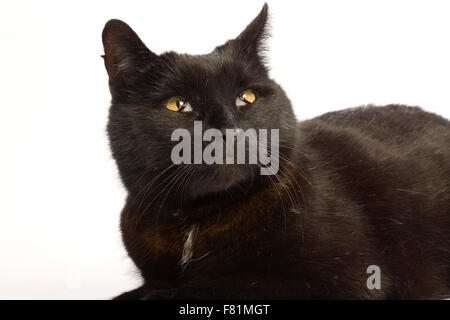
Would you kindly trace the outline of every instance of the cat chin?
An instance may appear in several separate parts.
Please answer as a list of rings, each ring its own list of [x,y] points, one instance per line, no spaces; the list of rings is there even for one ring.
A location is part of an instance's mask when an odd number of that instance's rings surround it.
[[[198,177],[192,181],[190,181],[190,194],[192,198],[198,198],[212,194],[224,192],[239,184],[252,179],[252,168],[248,165],[208,165],[203,171],[203,175]]]

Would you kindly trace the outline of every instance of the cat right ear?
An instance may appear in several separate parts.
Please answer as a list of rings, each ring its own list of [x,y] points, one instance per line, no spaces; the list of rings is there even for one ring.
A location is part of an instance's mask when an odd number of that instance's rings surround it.
[[[134,79],[138,78],[138,74],[144,70],[146,63],[150,60],[154,59],[158,56],[150,51],[144,44],[133,30],[124,22],[120,20],[114,19],[107,22],[103,30],[102,39],[105,53],[103,57],[105,65],[109,78],[109,85],[111,93],[113,97],[125,92],[134,86]]]
[[[264,4],[263,8],[253,21],[242,31],[238,37],[225,43],[225,44],[216,48],[216,50],[223,51],[230,51],[241,58],[253,60],[252,59],[264,60],[263,52],[266,50],[265,41],[268,36],[268,5]]]

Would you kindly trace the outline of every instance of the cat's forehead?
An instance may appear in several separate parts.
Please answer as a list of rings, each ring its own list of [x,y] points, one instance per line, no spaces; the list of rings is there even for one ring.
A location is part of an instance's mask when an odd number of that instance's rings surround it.
[[[245,69],[245,65],[239,60],[225,54],[216,53],[215,51],[211,53],[198,55],[182,54],[176,54],[176,61],[178,66],[183,69],[190,70],[195,70],[200,72],[214,74],[226,71],[232,70],[236,70]]]
[[[173,62],[171,69],[176,74],[176,78],[201,87],[205,85],[215,83],[220,84],[224,83],[233,84],[238,84],[242,82],[250,81],[257,76],[251,69],[250,65],[241,60],[229,55],[213,51],[212,53],[198,55],[182,54],[171,52],[167,54]]]

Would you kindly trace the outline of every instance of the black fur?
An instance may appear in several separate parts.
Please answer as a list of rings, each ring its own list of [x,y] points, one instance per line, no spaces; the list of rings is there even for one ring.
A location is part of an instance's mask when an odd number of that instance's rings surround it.
[[[382,107],[368,106],[329,113],[297,124],[289,100],[279,85],[269,78],[264,56],[268,9],[266,4],[260,14],[238,37],[217,48],[209,54],[196,56],[171,52],[157,55],[149,51],[129,26],[118,20],[108,21],[102,34],[112,99],[108,129],[112,151],[128,194],[121,222],[124,244],[141,273],[145,283],[142,287],[117,297],[121,299],[209,298],[304,298],[347,299],[427,298],[440,297],[450,292],[450,122],[418,108],[395,105]],[[205,128],[276,128],[280,130],[280,170],[276,176],[260,176],[258,165],[171,165],[170,152],[175,143],[170,141],[171,132],[177,128],[193,129],[193,120],[202,120]],[[164,101],[173,96],[183,96],[189,100],[194,109],[191,113],[171,112],[162,107]],[[185,265],[179,265],[187,233],[192,226],[196,226],[192,259]],[[382,289],[367,289],[368,265],[378,265],[381,269]],[[235,107],[236,95],[249,88],[257,93],[257,101],[241,110]]]

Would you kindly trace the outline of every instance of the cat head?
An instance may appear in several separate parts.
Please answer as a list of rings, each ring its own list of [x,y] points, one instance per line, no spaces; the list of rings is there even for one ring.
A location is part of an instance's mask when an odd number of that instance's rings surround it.
[[[267,29],[268,8],[265,4],[260,13],[245,29],[240,35],[204,55],[192,55],[169,52],[158,55],[149,50],[130,27],[120,20],[110,20],[103,29],[104,58],[112,99],[108,127],[111,148],[123,182],[130,193],[141,194],[152,193],[156,198],[159,191],[161,198],[196,198],[212,193],[219,193],[238,186],[242,187],[254,182],[259,174],[258,165],[240,164],[188,164],[174,165],[171,159],[171,150],[177,142],[170,141],[173,131],[180,128],[193,132],[194,121],[202,121],[203,130],[214,128],[221,130],[228,129],[279,129],[280,154],[288,154],[295,136],[295,118],[289,101],[281,87],[269,78],[267,65],[265,60]]]

